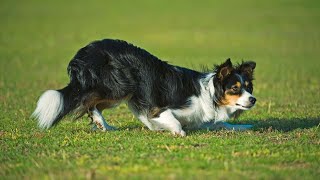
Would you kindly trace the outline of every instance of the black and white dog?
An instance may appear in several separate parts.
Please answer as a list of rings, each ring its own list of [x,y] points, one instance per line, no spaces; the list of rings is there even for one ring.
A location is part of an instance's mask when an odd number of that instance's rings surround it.
[[[234,125],[223,123],[228,119],[239,114],[243,110],[247,110],[253,107],[256,101],[253,95],[253,72],[255,68],[255,62],[249,61],[233,66],[229,58],[223,64],[216,66],[212,72],[204,73],[168,64],[142,49],[124,41],[106,39],[93,42],[79,50],[69,64],[67,69],[70,77],[70,83],[64,88],[57,90],[49,90],[43,93],[38,102],[37,107],[33,114],[38,120],[40,128],[49,128],[57,123],[66,115],[71,112],[80,117],[87,113],[98,128],[104,131],[115,129],[108,125],[101,113],[104,109],[114,107],[125,100],[136,117],[151,130],[168,130],[174,134],[185,136],[185,129],[194,129],[201,128],[209,124],[214,125],[221,124],[228,129],[247,129],[252,125]]]

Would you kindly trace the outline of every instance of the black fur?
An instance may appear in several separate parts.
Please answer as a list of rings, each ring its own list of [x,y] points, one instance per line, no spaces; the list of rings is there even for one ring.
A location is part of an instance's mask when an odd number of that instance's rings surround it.
[[[166,62],[161,60],[142,49],[124,41],[118,40],[105,39],[100,41],[95,41],[80,49],[72,59],[67,69],[70,77],[70,83],[64,88],[58,91],[63,95],[64,103],[64,109],[52,124],[56,124],[59,120],[72,111],[78,113],[79,118],[89,110],[103,100],[101,111],[107,106],[112,106],[123,100],[127,100],[131,109],[138,113],[144,111],[156,116],[161,112],[168,108],[172,109],[181,108],[189,105],[188,98],[192,96],[199,96],[201,88],[199,80],[204,78],[207,74],[176,66],[170,65]],[[227,60],[224,64],[217,66],[214,71],[216,74],[213,81],[215,90],[215,98],[213,98],[213,105],[218,106],[222,99],[226,88],[226,84],[235,72],[241,73],[251,81],[254,77],[250,75],[250,67],[252,71],[256,65],[251,62],[233,68],[230,60]]]

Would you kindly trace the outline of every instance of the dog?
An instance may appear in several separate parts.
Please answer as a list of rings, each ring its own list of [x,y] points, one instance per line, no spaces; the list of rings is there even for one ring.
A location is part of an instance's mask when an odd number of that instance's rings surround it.
[[[67,69],[71,82],[64,88],[57,90],[46,90],[39,99],[35,110],[32,115],[37,119],[40,128],[47,129],[57,124],[66,114],[73,113],[79,118],[87,113],[94,124],[94,129],[98,128],[104,131],[116,129],[107,123],[102,115],[102,111],[116,106],[123,102],[127,102],[129,108],[140,121],[151,130],[167,130],[176,135],[185,136],[185,129],[199,129],[203,128],[212,129],[222,126],[227,129],[243,130],[253,127],[249,125],[233,125],[225,123],[228,119],[239,115],[242,111],[251,109],[256,104],[256,99],[253,95],[253,75],[256,63],[252,61],[246,61],[233,66],[231,60],[227,59],[224,63],[215,66],[211,72],[201,72],[177,66],[173,66],[151,54],[147,51],[122,40],[105,39],[92,42],[79,50],[70,62]]]

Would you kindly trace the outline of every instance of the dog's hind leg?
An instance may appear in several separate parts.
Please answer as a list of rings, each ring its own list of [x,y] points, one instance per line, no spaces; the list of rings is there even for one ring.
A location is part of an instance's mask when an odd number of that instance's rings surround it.
[[[103,131],[117,130],[116,129],[116,128],[112,126],[108,125],[106,121],[99,110],[95,107],[94,107],[90,109],[88,115],[89,113],[89,116],[92,120],[95,125],[94,124],[93,130],[97,129],[98,128]]]

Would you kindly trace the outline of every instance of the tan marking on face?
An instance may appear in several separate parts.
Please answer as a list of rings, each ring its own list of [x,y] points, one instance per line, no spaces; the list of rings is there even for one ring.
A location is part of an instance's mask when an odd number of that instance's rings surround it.
[[[224,97],[221,102],[222,104],[220,105],[235,105],[238,100],[240,97],[240,95],[236,94],[238,95],[232,95],[228,94],[228,89],[225,93]]]
[[[235,87],[239,88],[240,90],[241,88],[241,84],[238,80],[236,83],[231,86],[231,89]]]
[[[249,82],[247,81],[245,81],[245,86],[248,86],[249,84]]]

